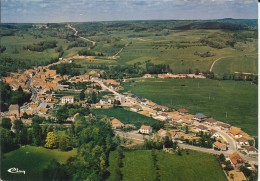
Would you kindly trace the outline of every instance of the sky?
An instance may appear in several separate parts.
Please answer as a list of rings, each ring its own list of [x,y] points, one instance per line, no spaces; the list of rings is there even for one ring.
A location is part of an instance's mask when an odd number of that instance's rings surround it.
[[[247,19],[258,19],[258,0],[1,0],[1,23],[44,23],[67,22],[78,22],[101,21],[126,20],[142,20],[185,19],[220,19],[224,18]]]

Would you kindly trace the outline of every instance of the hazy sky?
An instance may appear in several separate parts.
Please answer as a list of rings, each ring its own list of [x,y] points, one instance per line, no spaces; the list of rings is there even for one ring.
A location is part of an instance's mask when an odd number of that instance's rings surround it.
[[[254,19],[258,17],[258,0],[1,0],[1,22],[35,22],[39,23],[44,22],[71,22],[94,21],[125,20],[135,20],[158,19],[210,19],[231,18]]]

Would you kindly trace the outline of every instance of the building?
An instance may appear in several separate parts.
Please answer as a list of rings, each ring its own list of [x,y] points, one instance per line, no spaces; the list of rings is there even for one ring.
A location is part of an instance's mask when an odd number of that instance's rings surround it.
[[[217,138],[215,139],[220,138],[221,138],[221,136],[217,131],[212,129],[212,130],[209,131],[209,133],[211,136],[211,138]]]
[[[63,96],[61,99],[61,103],[64,104],[69,103],[70,104],[74,103],[74,97],[72,96]]]
[[[111,121],[111,123],[113,128],[116,129],[120,129],[124,127],[125,126],[122,122],[115,118]]]
[[[235,128],[231,128],[229,131],[233,137],[237,138],[241,138],[242,136],[241,131],[239,129]]]
[[[217,120],[216,120],[212,118],[209,118],[205,120],[205,124],[209,125],[210,126],[215,126],[217,124]]]
[[[124,96],[115,96],[115,100],[120,101],[121,104],[126,102],[126,101]]]
[[[201,113],[197,113],[194,117],[194,119],[200,122],[204,121],[207,117],[206,115],[205,117],[205,115]]]
[[[244,162],[241,157],[238,153],[234,152],[234,153],[228,156],[227,160],[228,160],[231,162],[232,166],[236,167],[234,168],[238,168],[242,165],[243,165]]]
[[[111,105],[112,102],[111,99],[104,98],[100,100],[100,104],[103,105]]]
[[[130,110],[135,112],[142,111],[142,107],[138,105],[133,105],[130,109]]]
[[[226,144],[221,143],[217,141],[215,143],[214,141],[213,147],[215,150],[224,151],[228,150],[227,149],[227,148]]]
[[[185,108],[181,108],[176,111],[178,111],[180,115],[184,115],[188,113],[188,109],[187,111]]]
[[[139,133],[145,134],[149,134],[152,133],[152,127],[150,126],[142,125],[139,130]]]
[[[20,108],[18,104],[11,104],[9,107],[9,114],[13,116],[19,116],[20,114]]]
[[[167,135],[167,131],[161,128],[161,129],[157,131],[157,134],[162,138],[166,137]]]
[[[203,125],[200,125],[196,127],[196,131],[201,132],[201,131],[204,132],[208,132],[208,128],[207,127]]]
[[[246,138],[242,137],[241,137],[237,139],[236,140],[238,145],[241,146],[248,146],[249,144],[248,140]]]
[[[258,152],[256,148],[252,146],[248,146],[247,148],[246,146],[246,153],[250,155],[257,154]]]

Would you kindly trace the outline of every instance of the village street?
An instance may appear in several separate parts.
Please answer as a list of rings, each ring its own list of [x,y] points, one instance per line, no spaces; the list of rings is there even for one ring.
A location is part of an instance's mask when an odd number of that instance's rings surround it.
[[[194,146],[186,144],[179,144],[182,148],[205,152],[207,153],[218,154],[218,155],[222,153],[227,156],[235,152],[238,152],[243,159],[249,162],[254,163],[258,163],[258,159],[256,158],[250,157],[239,152],[237,147],[236,142],[231,136],[219,127],[217,126],[211,126],[208,128],[215,129],[228,144],[229,148],[227,151],[220,151],[212,149],[203,148],[203,147]],[[105,85],[101,79],[97,80],[94,79],[93,81],[98,83],[100,84],[102,88],[111,92],[115,95],[117,96],[121,96],[126,98],[126,102],[125,105],[130,106],[128,107],[135,105],[141,106],[143,110],[147,110],[148,111],[153,110],[147,106],[141,104],[136,101],[132,100],[131,98],[127,98],[123,95],[110,88]],[[145,136],[141,135],[135,131],[129,132],[128,133],[124,132],[116,131],[116,135],[117,134],[126,138],[129,138],[140,141],[144,141],[145,138],[149,138],[149,136]],[[201,125],[205,125],[202,123],[194,122],[195,127],[196,126]]]

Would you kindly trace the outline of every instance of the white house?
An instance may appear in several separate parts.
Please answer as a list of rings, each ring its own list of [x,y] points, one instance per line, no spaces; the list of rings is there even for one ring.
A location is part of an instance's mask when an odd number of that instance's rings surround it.
[[[152,127],[150,126],[142,125],[140,129],[139,130],[140,133],[144,134],[148,134],[152,133]]]
[[[63,104],[70,103],[74,103],[74,97],[72,96],[63,96],[61,99],[61,103]]]
[[[221,138],[221,135],[215,130],[210,130],[209,134],[211,135],[211,138],[217,138],[215,139],[220,138]]]
[[[115,100],[121,101],[120,102],[121,104],[126,102],[125,97],[123,96],[115,96]]]
[[[112,103],[111,99],[107,99],[106,97],[106,99],[104,98],[100,100],[100,104],[103,105],[111,105],[111,101]]]

